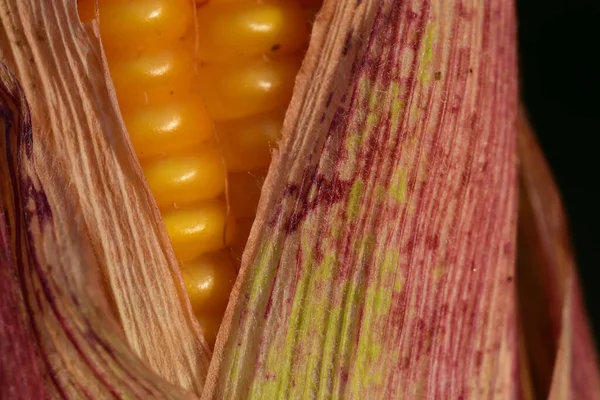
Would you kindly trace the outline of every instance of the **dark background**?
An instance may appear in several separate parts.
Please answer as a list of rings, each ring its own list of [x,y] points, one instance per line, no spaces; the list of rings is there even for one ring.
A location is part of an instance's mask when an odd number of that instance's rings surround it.
[[[588,310],[596,336],[596,342],[600,344],[600,185],[600,146],[596,144],[600,137],[600,0],[517,0],[519,21],[520,62],[523,96],[534,127],[561,191],[570,220],[572,237]]]

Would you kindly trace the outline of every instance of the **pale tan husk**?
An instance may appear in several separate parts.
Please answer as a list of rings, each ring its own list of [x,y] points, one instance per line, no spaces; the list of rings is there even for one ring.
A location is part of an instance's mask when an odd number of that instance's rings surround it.
[[[35,176],[34,185],[46,193],[53,215],[53,241],[36,233],[38,257],[62,256],[54,266],[63,265],[61,269],[48,268],[47,272],[56,285],[69,285],[73,293],[84,298],[89,287],[100,288],[99,270],[125,338],[132,351],[152,370],[174,384],[197,393],[201,392],[210,357],[210,350],[202,339],[185,294],[178,267],[158,212],[131,147],[118,108],[96,27],[91,24],[83,25],[79,22],[75,1],[8,0],[0,3],[0,43],[3,61],[15,74],[21,84],[30,107],[34,133],[32,162],[23,164],[24,173]],[[56,341],[56,331],[40,327],[43,336]],[[90,299],[92,306],[106,302],[100,292]],[[60,368],[71,371],[73,358],[66,358]],[[71,299],[62,299],[61,307],[67,307]],[[58,349],[51,357],[63,357]]]

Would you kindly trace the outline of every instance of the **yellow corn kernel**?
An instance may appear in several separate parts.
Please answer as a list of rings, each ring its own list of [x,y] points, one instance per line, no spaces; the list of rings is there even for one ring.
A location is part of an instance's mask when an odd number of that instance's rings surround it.
[[[210,314],[197,313],[196,318],[199,324],[202,331],[204,337],[211,349],[214,347],[217,335],[223,318],[223,314],[210,315]]]
[[[190,96],[181,97],[165,103],[155,103],[130,109],[121,107],[124,120],[134,148],[140,159],[168,154],[197,145],[213,137],[213,123],[199,96]]]
[[[98,0],[100,34],[103,45],[106,49],[121,49],[126,52],[140,48],[164,48],[181,38],[191,28],[193,20],[193,5],[191,1],[186,0]],[[94,0],[80,0],[80,17],[85,21],[94,18]]]
[[[212,2],[198,8],[197,17],[199,32],[199,60],[206,62],[229,62],[243,58],[265,54],[290,54],[302,48],[308,41],[307,17],[303,9],[294,1],[260,2],[251,1],[247,2],[226,3]]]
[[[202,256],[190,263],[183,265],[182,270],[183,279],[192,305],[195,311],[201,313],[210,313],[223,312],[227,306],[229,295],[235,281],[237,274],[236,269],[227,251],[220,251],[222,252],[210,253]]]
[[[201,200],[206,200],[217,197],[224,191],[226,180],[225,168],[218,147],[212,143],[205,143],[187,152],[163,158],[153,160],[143,164],[144,175],[159,207],[183,206]]]
[[[285,112],[284,110],[276,110],[271,112],[241,119],[221,122],[216,128],[224,158],[227,166],[228,171],[247,171],[265,167],[269,165],[271,158],[271,151],[275,146],[279,137],[283,123]]]
[[[230,173],[228,179],[228,190],[230,206],[238,218],[252,218],[255,216],[263,185],[266,175],[267,170],[259,170],[261,171],[247,172]]]
[[[225,202],[217,200],[213,200],[196,204],[186,209],[179,209],[167,212],[162,216],[176,256],[181,261],[186,262],[194,259],[202,254],[222,249],[235,238],[235,218],[227,215]]]
[[[292,93],[296,75],[300,66],[300,57],[287,57],[282,59],[270,60],[259,57],[240,64],[222,65],[212,65],[200,69],[197,76],[196,85],[211,115],[217,120],[235,119],[280,108],[287,108]]]
[[[145,90],[156,87],[169,86],[176,88],[189,87],[194,71],[194,60],[192,51],[182,45],[179,45],[157,50],[143,50],[111,55],[108,60],[111,77],[118,92],[126,92],[132,90]]]
[[[290,100],[295,80],[308,39],[309,15],[321,0],[305,0],[306,4],[285,0],[98,0],[100,33],[123,117],[133,146],[141,162],[146,179],[163,214],[163,220],[177,258],[180,262],[186,287],[202,330],[211,347],[214,343],[236,274],[236,268],[250,233],[271,153],[280,134],[285,110]],[[81,19],[87,21],[95,18],[95,0],[82,0],[78,3]],[[225,203],[224,188],[229,185],[229,206]],[[215,145],[215,131],[220,145]]]

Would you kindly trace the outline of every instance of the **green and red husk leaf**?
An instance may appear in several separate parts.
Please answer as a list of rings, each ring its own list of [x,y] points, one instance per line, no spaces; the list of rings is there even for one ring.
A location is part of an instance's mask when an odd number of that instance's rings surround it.
[[[523,112],[519,119],[520,196],[518,242],[518,259],[517,268],[519,303],[523,332],[534,392],[537,398],[564,399],[600,399],[600,377],[596,350],[585,313],[576,267],[570,244],[568,226],[559,193],[545,160]]]
[[[517,208],[516,163],[517,73],[514,6],[511,1],[352,1],[327,2],[317,21],[313,37],[284,126],[284,138],[269,173],[241,271],[214,354],[203,398],[513,398],[518,390],[514,263]],[[339,63],[331,64],[328,58],[339,56]]]

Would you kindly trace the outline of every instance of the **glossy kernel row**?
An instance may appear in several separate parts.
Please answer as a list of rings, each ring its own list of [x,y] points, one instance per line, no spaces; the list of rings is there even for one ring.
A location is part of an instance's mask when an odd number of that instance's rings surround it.
[[[303,4],[308,0],[217,0],[192,2],[187,0],[98,0],[98,10],[94,8],[95,0],[79,0],[80,18],[85,22],[97,18],[119,106],[133,146],[140,160],[145,177],[159,207],[175,253],[180,262],[188,294],[206,338],[213,345],[236,275],[237,266],[252,224],[272,150],[278,139],[302,57],[308,42],[309,16],[317,4]]]

